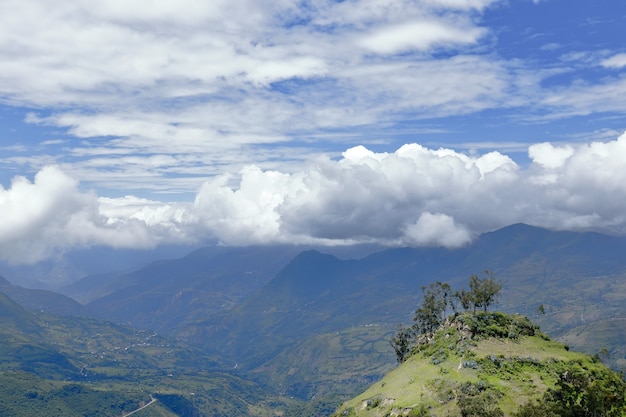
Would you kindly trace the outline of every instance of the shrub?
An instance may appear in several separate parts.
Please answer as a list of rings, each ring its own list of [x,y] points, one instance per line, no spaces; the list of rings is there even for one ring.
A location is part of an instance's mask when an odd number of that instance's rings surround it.
[[[419,406],[412,409],[408,414],[409,417],[431,417],[431,415],[428,406],[427,408],[424,404],[420,404]]]
[[[457,319],[460,323],[468,327],[474,337],[495,337],[516,339],[522,336],[533,336],[539,332],[538,327],[531,322],[528,318],[520,315],[509,315],[499,312],[488,313],[480,312],[475,314],[468,314],[460,315]]]
[[[459,395],[457,400],[457,404],[460,409],[462,417],[501,417],[505,415],[498,405],[498,400],[501,394],[493,388],[480,381],[476,383],[466,382],[459,387]]]

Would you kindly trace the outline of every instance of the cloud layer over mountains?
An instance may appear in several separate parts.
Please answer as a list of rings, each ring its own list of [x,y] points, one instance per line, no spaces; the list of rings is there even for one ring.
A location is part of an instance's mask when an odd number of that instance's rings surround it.
[[[610,142],[560,146],[544,143],[531,146],[528,153],[533,163],[524,169],[506,155],[495,152],[471,156],[448,149],[430,149],[417,144],[406,144],[393,153],[375,153],[361,146],[350,148],[338,160],[322,157],[311,159],[293,173],[263,170],[249,165],[238,176],[224,175],[211,178],[200,187],[193,202],[164,203],[135,197],[111,198],[98,197],[95,192],[82,190],[79,183],[56,166],[45,167],[31,180],[17,176],[8,189],[0,188],[0,251],[3,259],[13,262],[34,262],[68,249],[93,245],[120,247],[150,247],[160,244],[217,240],[228,245],[290,243],[334,245],[373,242],[385,245],[436,245],[455,247],[468,243],[476,234],[519,222],[556,229],[608,231],[614,233],[626,233],[626,171],[622,168],[626,156],[626,134]]]

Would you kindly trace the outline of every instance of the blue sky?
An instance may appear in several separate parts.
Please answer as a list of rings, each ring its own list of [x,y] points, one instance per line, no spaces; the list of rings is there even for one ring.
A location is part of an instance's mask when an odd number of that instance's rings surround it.
[[[148,248],[161,244],[215,241],[233,245],[275,243],[419,245],[459,246],[470,242],[476,235],[517,221],[555,229],[626,232],[626,218],[621,209],[626,201],[626,136],[626,8],[620,1],[556,0],[456,0],[172,1],[72,0],[58,4],[37,0],[0,2],[0,216],[0,257],[13,263],[36,262],[76,248],[95,245]]]

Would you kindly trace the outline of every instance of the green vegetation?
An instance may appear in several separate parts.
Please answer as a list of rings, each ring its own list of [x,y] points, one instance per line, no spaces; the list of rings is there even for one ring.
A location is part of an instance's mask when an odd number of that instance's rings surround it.
[[[291,417],[329,416],[336,408],[338,404],[349,399],[383,376],[393,368],[393,355],[387,342],[393,332],[393,327],[377,324],[369,324],[314,336],[303,340],[294,347],[283,352],[264,364],[260,371],[265,378],[265,382],[274,386],[284,387],[284,394],[291,397],[308,399],[288,409],[285,415]]]
[[[583,362],[575,362],[564,365],[560,363],[555,367],[558,371],[558,379],[554,387],[548,389],[541,399],[530,401],[522,406],[513,416],[519,417],[541,416],[580,417],[593,416],[612,417],[620,417],[626,414],[626,394],[624,380],[617,374],[605,368],[599,367],[587,367]]]
[[[525,316],[488,311],[498,297],[502,285],[487,271],[484,278],[470,277],[470,290],[452,293],[449,284],[436,282],[427,287],[422,287],[423,299],[416,311],[413,326],[406,328],[400,327],[390,341],[400,365],[361,395],[341,405],[333,416],[389,416],[534,417],[626,417],[626,383],[621,375],[604,365],[599,359],[610,354],[606,348],[594,357],[570,351],[567,346],[552,341]],[[464,311],[457,312],[455,300],[459,302]]]
[[[0,298],[0,317],[10,317],[0,328],[0,414],[15,417],[27,416],[74,417],[122,416],[147,404],[151,405],[132,415],[136,417],[209,416],[267,416],[291,406],[294,401],[281,397],[273,391],[223,370],[224,366],[212,356],[173,340],[165,338],[151,331],[138,330],[93,319],[28,313],[9,300]]]
[[[463,313],[451,317],[434,332],[428,340],[415,345],[410,356],[399,366],[369,388],[365,393],[341,405],[334,416],[382,416],[403,415],[440,416],[540,416],[626,416],[626,385],[621,376],[590,356],[570,351],[566,346],[550,340],[525,316],[480,311],[476,313]]]
[[[445,321],[450,320],[448,314],[450,309],[455,312],[453,319],[458,316],[456,299],[465,312],[472,310],[473,315],[463,317],[487,317],[476,315],[476,310],[481,308],[484,313],[496,302],[503,284],[495,279],[495,275],[489,271],[485,271],[483,279],[473,274],[469,279],[470,291],[462,290],[452,294],[450,285],[438,281],[422,287],[423,298],[415,313],[413,326],[406,328],[399,327],[390,342],[394,350],[399,363],[404,362],[414,348],[412,341],[415,340],[415,344],[425,343]],[[503,336],[509,332],[504,328],[505,324],[495,321],[490,335],[499,336],[493,332],[502,331]],[[482,323],[467,323],[475,334]]]
[[[138,408],[143,403],[151,399],[148,395],[139,391],[130,391],[110,390],[104,391],[82,384],[57,381],[48,381],[37,377],[30,373],[14,371],[0,373],[0,409],[3,415],[19,417],[20,416],[44,416],[54,417],[77,416],[101,417],[110,416],[119,416]]]

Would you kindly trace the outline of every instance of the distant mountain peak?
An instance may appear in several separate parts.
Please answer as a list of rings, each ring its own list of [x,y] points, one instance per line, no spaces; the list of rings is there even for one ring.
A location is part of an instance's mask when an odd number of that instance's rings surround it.
[[[501,228],[491,232],[485,233],[486,234],[509,234],[532,233],[550,233],[550,230],[536,226],[534,226],[524,223],[516,223]]]

